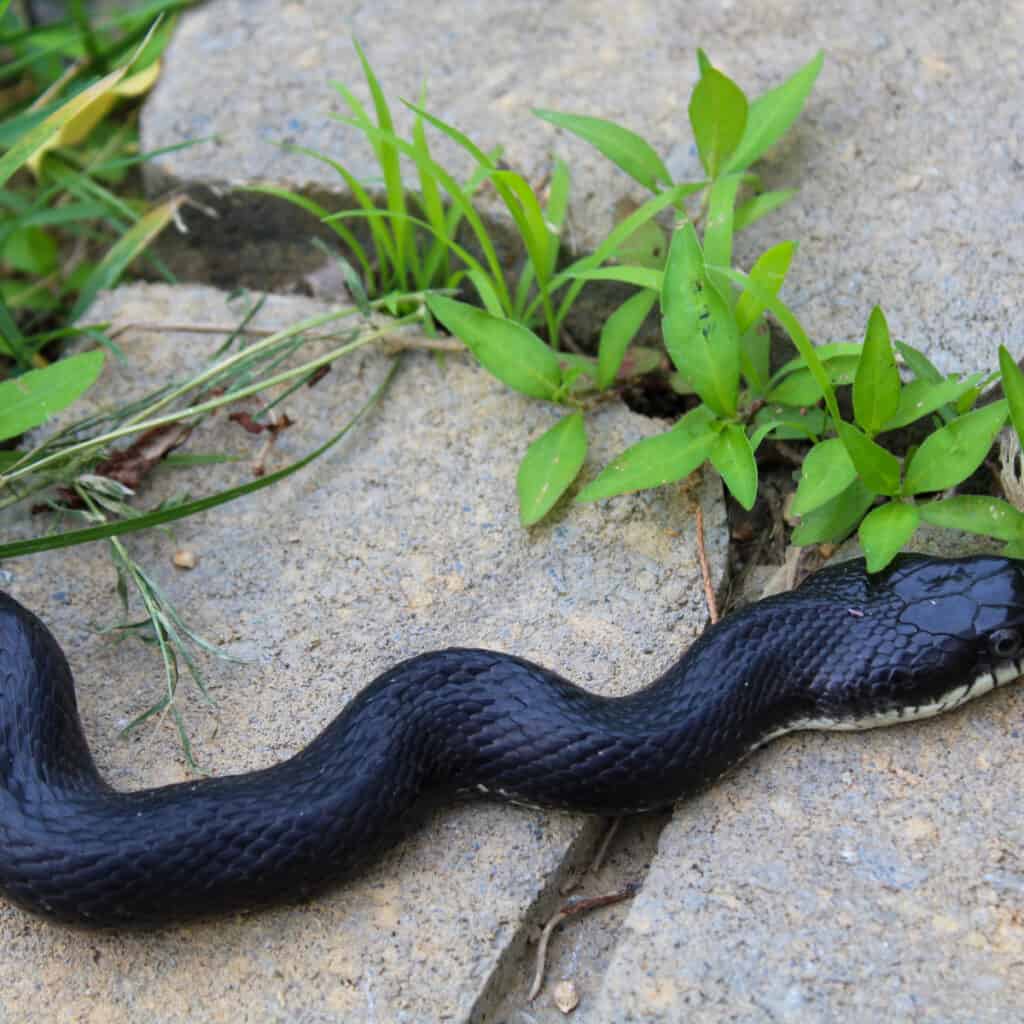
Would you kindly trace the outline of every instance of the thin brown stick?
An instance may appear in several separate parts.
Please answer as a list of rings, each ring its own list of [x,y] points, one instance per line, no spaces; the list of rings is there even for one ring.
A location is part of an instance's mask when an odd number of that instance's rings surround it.
[[[620,890],[592,897],[576,897],[566,902],[547,923],[541,935],[538,946],[536,973],[526,1000],[533,1001],[541,991],[545,972],[547,949],[552,933],[559,924],[570,916],[581,914],[597,908],[614,904],[633,897],[639,889],[639,882],[630,882]]]
[[[622,823],[623,818],[621,815],[613,818],[607,828],[605,834],[591,863],[590,870],[592,874],[597,874],[600,870],[607,855],[610,846]]]
[[[711,575],[705,544],[703,511],[698,497],[695,506],[696,536],[697,553],[702,577],[709,617],[712,624],[717,623],[719,619],[719,613]]]

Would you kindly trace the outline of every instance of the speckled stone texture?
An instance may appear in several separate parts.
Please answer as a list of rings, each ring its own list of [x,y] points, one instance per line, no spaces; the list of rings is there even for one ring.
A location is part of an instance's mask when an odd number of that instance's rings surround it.
[[[501,5],[442,1],[425,10],[394,0],[376,2],[213,0],[183,18],[161,81],[145,111],[142,134],[147,150],[216,132],[219,141],[164,155],[150,165],[155,183],[213,184],[268,179],[315,192],[340,195],[337,174],[319,163],[274,147],[280,140],[311,146],[349,163],[356,173],[378,176],[361,135],[327,118],[342,105],[328,82],[339,79],[369,102],[350,36],[360,38],[405,130],[410,122],[397,97],[416,99],[426,82],[429,108],[465,131],[484,148],[503,143],[507,161],[536,181],[544,177],[555,154],[569,158],[574,176],[570,241],[584,252],[606,233],[622,205],[645,194],[591,148],[531,116],[536,106],[620,120],[652,142],[679,181],[700,175],[686,114],[699,45],[753,97],[774,86],[824,48],[827,60],[801,121],[759,170],[766,188],[798,186],[800,193],[790,204],[741,236],[736,258],[747,266],[768,245],[793,237],[801,246],[784,294],[816,340],[860,340],[872,305],[883,304],[894,335],[924,347],[944,371],[991,369],[999,342],[1019,356],[1024,345],[1019,269],[1024,256],[1024,118],[1019,101],[1024,4],[844,2],[840,0],[723,4],[708,0],[598,0],[585,4],[525,0]],[[210,272],[218,245],[238,272],[257,277],[308,261],[311,220],[238,197],[222,201],[222,221],[211,226],[197,208],[183,212],[193,237],[191,273]],[[435,153],[442,162],[469,170],[457,146],[436,133]],[[261,259],[259,238],[279,238],[278,255]]]
[[[754,756],[704,795],[680,806],[660,838],[657,856],[628,914],[601,992],[581,1019],[588,1022],[761,1021],[823,1022],[1002,1022],[1016,1018],[1024,1001],[1024,981],[1018,968],[1024,952],[1024,830],[1016,781],[1024,769],[1021,741],[1024,692],[1013,686],[935,720],[863,733],[806,733],[784,738]],[[975,540],[928,528],[915,541],[916,550],[950,556],[986,549]]]
[[[720,483],[712,476],[690,493],[674,488],[614,501],[602,508],[564,503],[545,524],[526,532],[517,523],[514,476],[525,445],[555,421],[558,409],[514,395],[464,357],[410,356],[380,406],[349,440],[297,476],[261,493],[174,526],[173,533],[125,537],[125,544],[199,631],[247,662],[206,664],[219,711],[211,714],[183,682],[182,709],[201,765],[214,775],[272,764],[304,745],[373,676],[404,656],[452,644],[487,646],[534,658],[603,693],[621,693],[651,679],[691,642],[707,614],[694,553],[692,501],[704,502],[712,560],[720,578],[726,545]],[[586,856],[599,825],[579,816],[481,804],[442,811],[370,872],[310,904],[150,933],[98,935],[54,926],[0,905],[0,1021],[462,1021],[486,1009],[525,938],[528,915],[549,913],[566,866]],[[188,777],[173,729],[165,719],[121,739],[118,729],[162,694],[157,653],[92,630],[120,619],[109,557],[101,544],[5,563],[2,586],[48,621],[67,651],[76,676],[85,726],[104,774],[117,787],[134,788]],[[330,375],[286,404],[295,421],[269,455],[268,470],[292,461],[338,430],[383,377],[388,359],[371,352],[335,361]],[[128,331],[118,336],[129,365],[109,364],[89,401],[120,400],[203,363],[222,340],[208,335]],[[238,314],[216,290],[133,285],[107,298],[93,312],[99,319],[236,323]],[[661,427],[611,405],[589,419],[594,445],[587,476],[628,444]],[[251,478],[245,462],[193,472],[162,469],[145,486],[146,502]],[[231,451],[250,459],[264,444],[219,414],[199,428],[185,451]],[[308,300],[271,297],[257,323],[282,327],[322,309]],[[196,553],[198,566],[185,574],[170,564],[180,547]],[[5,523],[7,536],[45,529],[40,520]]]

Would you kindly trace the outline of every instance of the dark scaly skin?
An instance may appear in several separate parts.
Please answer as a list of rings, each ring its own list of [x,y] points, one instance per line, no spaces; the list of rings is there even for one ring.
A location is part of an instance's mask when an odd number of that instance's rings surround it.
[[[99,777],[81,729],[70,670],[56,641],[38,619],[4,594],[0,602],[0,892],[29,911],[90,926],[148,925],[306,896],[366,864],[401,835],[411,812],[427,800],[482,789],[499,798],[602,814],[617,814],[665,807],[711,782],[765,737],[800,719],[855,717],[927,702],[994,664],[994,632],[1002,650],[1024,624],[1024,573],[1017,562],[991,557],[944,561],[905,556],[886,572],[870,579],[859,561],[819,573],[795,591],[759,602],[706,631],[684,657],[648,687],[625,698],[602,698],[522,659],[485,651],[452,649],[422,655],[391,668],[356,697],[316,740],[292,758],[267,770],[128,793],[115,792]]]

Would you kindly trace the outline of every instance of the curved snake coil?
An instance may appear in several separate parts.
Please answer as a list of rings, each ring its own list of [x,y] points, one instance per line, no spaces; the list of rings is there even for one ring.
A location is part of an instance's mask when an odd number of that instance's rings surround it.
[[[0,892],[28,911],[91,926],[146,925],[304,897],[368,863],[403,833],[412,811],[430,801],[465,793],[608,815],[663,808],[714,780],[733,764],[777,735],[800,728],[857,729],[936,714],[1019,676],[1024,670],[1024,564],[994,556],[945,561],[905,555],[882,574],[870,577],[859,560],[817,573],[794,591],[761,601],[709,628],[683,657],[646,688],[623,698],[601,698],[528,661],[484,650],[452,649],[420,655],[391,668],[363,690],[319,736],[291,759],[265,770],[126,793],[112,790],[98,774],[81,727],[71,672],[56,640],[38,618],[0,593]]]

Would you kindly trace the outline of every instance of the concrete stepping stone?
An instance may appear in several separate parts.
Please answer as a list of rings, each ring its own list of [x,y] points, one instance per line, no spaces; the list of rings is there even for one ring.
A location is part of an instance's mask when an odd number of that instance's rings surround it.
[[[694,490],[674,488],[618,499],[602,508],[563,504],[546,524],[527,531],[518,526],[514,478],[521,453],[559,414],[554,407],[517,396],[465,358],[412,354],[376,411],[347,441],[302,473],[255,495],[157,533],[126,537],[124,543],[198,630],[247,662],[207,664],[219,710],[212,714],[183,681],[180,702],[201,766],[215,776],[273,764],[302,747],[374,676],[407,655],[451,645],[488,646],[533,658],[602,693],[624,693],[650,680],[690,643],[706,616],[694,545],[693,502],[702,502],[715,578],[721,578],[726,542],[720,484],[711,474]],[[367,873],[308,904],[148,933],[98,934],[55,926],[0,905],[0,1017],[12,1020],[204,1021],[323,1020],[429,1021],[478,1019],[498,997],[534,922],[552,912],[567,871],[590,854],[601,823],[581,816],[482,803],[444,810]],[[118,788],[140,788],[189,777],[169,719],[120,737],[120,727],[162,695],[157,652],[93,631],[121,619],[109,557],[103,543],[7,562],[2,586],[44,618],[64,645],[76,675],[85,727],[104,775]],[[338,429],[382,379],[390,360],[377,350],[336,361],[327,377],[285,403],[296,424],[282,433],[268,458],[268,470],[299,458]],[[83,408],[126,399],[202,365],[223,339],[210,335],[130,329],[117,336],[128,364],[111,360]],[[107,296],[92,315],[118,323],[236,323],[240,314],[214,289],[135,285]],[[594,444],[588,476],[628,444],[662,427],[611,404],[588,419]],[[251,477],[245,462],[190,472],[161,468],[144,486],[147,506],[188,489],[197,494]],[[249,460],[262,444],[221,413],[195,431],[185,452],[234,452]],[[324,308],[308,299],[271,297],[255,325],[284,327]],[[183,573],[170,560],[182,548],[196,554],[196,568]],[[40,519],[10,524],[8,536],[46,529]]]
[[[1019,11],[972,1],[941,10],[833,0],[769,8],[696,0],[684,9],[667,0],[634,4],[600,0],[582,7],[525,0],[500,5],[440,3],[424,11],[400,0],[363,4],[318,0],[282,4],[267,0],[213,0],[185,14],[167,56],[165,72],[142,117],[143,142],[149,150],[216,133],[219,141],[163,155],[148,166],[154,185],[197,188],[220,214],[214,223],[198,210],[183,211],[193,239],[181,272],[225,281],[232,272],[255,284],[319,258],[305,243],[313,221],[250,196],[225,196],[224,185],[271,179],[322,197],[341,196],[338,176],[314,160],[284,152],[276,142],[310,146],[348,163],[357,175],[379,176],[362,136],[326,117],[343,106],[328,83],[336,79],[370,102],[350,37],[360,38],[405,132],[411,120],[397,98],[417,99],[425,82],[428,108],[466,132],[484,148],[504,143],[509,163],[535,181],[550,171],[552,153],[568,158],[574,175],[570,242],[586,252],[608,231],[623,205],[645,196],[629,179],[582,142],[565,136],[530,114],[535,106],[611,118],[642,134],[663,155],[677,181],[701,176],[685,109],[697,75],[696,46],[754,97],[779,84],[823,48],[827,59],[803,116],[788,137],[758,168],[766,188],[798,187],[796,199],[740,236],[736,256],[744,265],[782,238],[801,244],[784,295],[817,341],[861,339],[872,305],[882,303],[895,335],[925,348],[943,371],[993,369],[999,342],[1019,355],[1024,343],[1018,269],[1024,262],[1024,190],[1021,186],[1024,140],[1019,121]],[[444,164],[469,171],[460,150],[436,132],[436,155]]]

